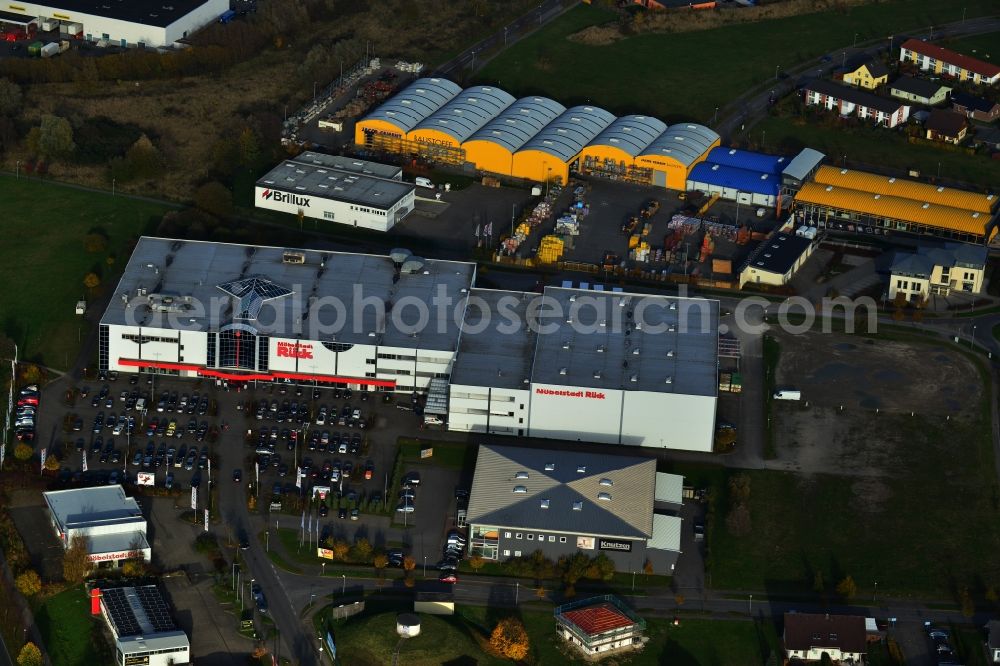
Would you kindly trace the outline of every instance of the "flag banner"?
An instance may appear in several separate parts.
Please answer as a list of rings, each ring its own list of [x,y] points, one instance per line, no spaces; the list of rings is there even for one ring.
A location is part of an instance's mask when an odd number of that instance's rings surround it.
[[[209,531],[209,510],[205,508],[204,513],[204,531],[207,532]]]
[[[197,510],[197,486],[192,485],[191,492],[191,510]]]
[[[40,451],[40,475],[44,469],[46,460],[47,452],[47,448],[42,448]],[[86,461],[86,458],[84,454],[84,461]],[[86,471],[86,467],[84,465],[84,471]]]
[[[138,473],[136,477],[136,485],[155,486],[155,475],[151,473]]]

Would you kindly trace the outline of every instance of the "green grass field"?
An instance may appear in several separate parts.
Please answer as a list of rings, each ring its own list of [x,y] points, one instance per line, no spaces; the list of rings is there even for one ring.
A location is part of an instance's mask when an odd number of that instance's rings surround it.
[[[73,363],[79,346],[79,337],[88,333],[74,310],[75,303],[85,296],[84,276],[97,267],[105,283],[114,282],[128,258],[127,249],[130,240],[153,228],[167,208],[107,194],[89,192],[24,178],[18,179],[0,176],[0,194],[7,205],[0,228],[4,237],[0,247],[0,282],[6,285],[5,295],[0,301],[0,332],[18,342],[22,359],[37,361],[58,369],[65,369]],[[102,228],[109,238],[107,251],[88,253],[84,247],[84,236],[94,227]],[[113,266],[106,263],[110,253],[116,257]]]
[[[92,642],[93,631],[97,621],[90,614],[90,604],[81,585],[68,589],[47,599],[36,612],[36,620],[47,651],[53,663],[62,666],[88,666],[102,662]]]
[[[1000,32],[984,33],[985,34],[952,39],[942,42],[943,46],[964,54],[975,57],[988,62],[995,62],[1000,61]]]
[[[812,592],[815,571],[821,572],[828,592],[846,575],[852,575],[859,588],[859,599],[870,598],[877,580],[879,595],[918,596],[952,600],[955,587],[997,584],[997,572],[977,554],[1000,549],[1000,500],[994,468],[988,409],[985,395],[975,418],[948,421],[917,416],[884,414],[864,420],[861,436],[892,451],[877,484],[853,477],[755,470],[745,471],[751,477],[751,533],[735,538],[724,525],[728,505],[726,485],[731,471],[713,467],[686,466],[680,470],[695,487],[710,486],[713,494],[709,527],[709,581],[713,588],[761,590],[771,594]],[[929,346],[914,344],[914,354],[928,354]]]
[[[958,5],[937,0],[899,0],[854,8],[848,12],[827,12],[697,32],[666,34],[644,34],[623,39],[607,46],[585,46],[565,39],[585,27],[605,23],[616,18],[611,12],[594,6],[581,5],[496,57],[478,73],[477,82],[497,85],[515,95],[545,94],[568,106],[585,102],[599,105],[615,113],[648,113],[669,122],[684,119],[711,122],[716,106],[723,107],[742,92],[774,78],[776,65],[786,69],[853,42],[855,33],[860,42],[925,26],[960,20],[963,6],[968,18],[999,11],[993,0],[971,0]]]

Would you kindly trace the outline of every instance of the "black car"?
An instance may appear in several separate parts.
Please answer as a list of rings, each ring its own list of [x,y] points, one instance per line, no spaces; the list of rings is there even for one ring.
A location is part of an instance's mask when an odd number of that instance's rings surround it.
[[[347,519],[348,513],[346,508],[340,508],[338,512],[338,515],[339,519]]]
[[[326,504],[322,503],[319,508],[319,515],[322,517],[326,517],[328,514],[328,508]]]

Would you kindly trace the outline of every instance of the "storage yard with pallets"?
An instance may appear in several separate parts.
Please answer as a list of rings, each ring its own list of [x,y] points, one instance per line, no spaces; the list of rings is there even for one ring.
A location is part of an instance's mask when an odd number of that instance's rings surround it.
[[[585,181],[573,180],[567,188],[550,187],[548,195],[529,207],[516,222],[513,237],[499,243],[498,255],[534,259],[542,265],[562,261],[577,262],[608,270],[624,267],[661,275],[689,275],[723,281],[730,280],[771,223],[755,218],[748,206],[743,206],[743,224],[739,227],[726,221],[718,222],[713,214],[716,204],[698,217],[699,211],[708,200],[696,193],[686,193],[683,201],[674,194],[651,196],[651,188],[594,180]]]

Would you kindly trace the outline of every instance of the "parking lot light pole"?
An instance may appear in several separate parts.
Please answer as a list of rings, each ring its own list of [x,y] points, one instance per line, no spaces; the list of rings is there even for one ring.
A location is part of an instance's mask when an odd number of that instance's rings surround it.
[[[16,179],[19,179],[19,169],[21,162],[21,160],[17,160],[16,163]]]
[[[326,562],[324,561],[325,562],[321,562],[321,577],[325,577],[325,566]]]
[[[519,581],[515,581],[515,606],[519,605],[518,604],[519,594]]]
[[[873,601],[871,602],[874,604],[876,600],[877,590],[877,586],[878,584],[877,579],[874,583]]]
[[[346,574],[342,574],[342,596],[346,595]]]
[[[424,554],[423,561],[424,559],[423,574],[424,578],[426,578],[427,558],[426,554],[425,556]]]
[[[752,615],[752,599],[753,595],[751,593],[749,596],[748,613],[748,615]]]

